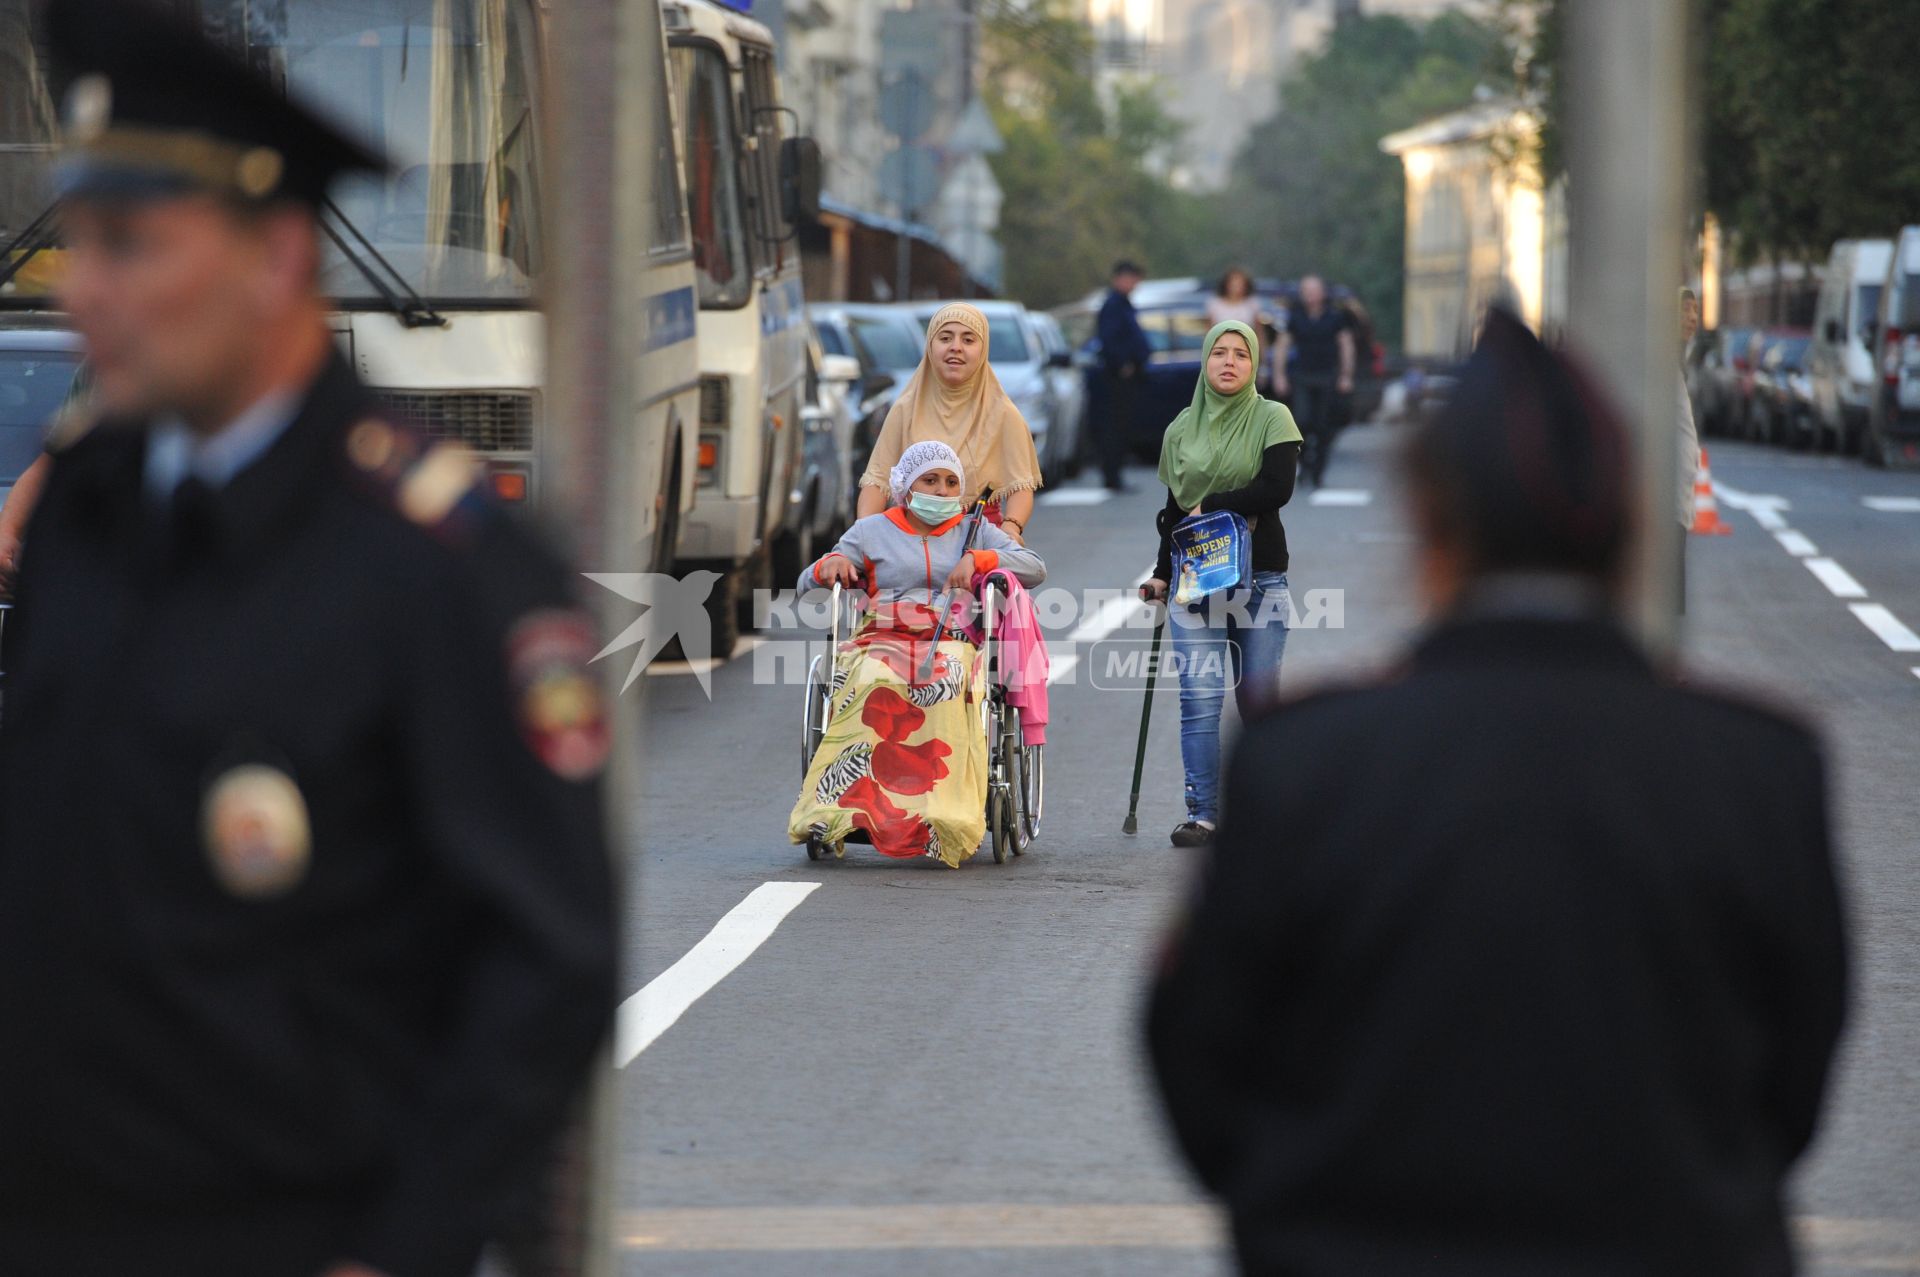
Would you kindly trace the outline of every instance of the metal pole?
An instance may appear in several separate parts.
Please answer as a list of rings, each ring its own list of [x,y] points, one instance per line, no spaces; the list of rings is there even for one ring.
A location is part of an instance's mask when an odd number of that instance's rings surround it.
[[[543,277],[547,346],[540,447],[541,509],[565,514],[565,524],[553,526],[577,567],[588,570],[644,570],[629,559],[640,538],[634,515],[650,503],[620,490],[621,476],[633,474],[628,430],[614,429],[618,406],[637,402],[632,352],[641,349],[642,312],[622,283],[637,276],[643,250],[633,241],[642,223],[638,166],[653,153],[648,130],[671,127],[655,115],[643,74],[622,75],[638,63],[637,21],[659,21],[653,7],[612,0],[552,0],[544,207],[549,252]],[[614,1220],[618,1184],[618,1078],[609,1044],[594,1077],[552,1201],[543,1277],[611,1277],[617,1271]],[[618,661],[596,665],[612,713],[613,747],[607,771],[605,821],[622,895],[640,762],[639,698],[621,695]],[[610,592],[587,590],[581,596],[598,609],[601,633],[614,634],[632,618],[615,611],[626,604]]]
[[[900,209],[902,226],[898,234],[896,272],[896,301],[903,302],[911,300],[910,286],[911,280],[911,261],[912,241],[907,228],[912,220],[912,212],[909,207],[911,192],[909,164],[903,161],[898,165],[900,172]]]
[[[1665,0],[1568,0],[1566,124],[1569,180],[1569,329],[1575,347],[1587,358],[1629,419],[1634,432],[1641,489],[1631,615],[1643,638],[1658,652],[1669,654],[1677,642],[1676,594],[1680,545],[1677,451],[1680,362],[1677,295],[1684,271],[1683,239],[1687,208],[1689,4]]]

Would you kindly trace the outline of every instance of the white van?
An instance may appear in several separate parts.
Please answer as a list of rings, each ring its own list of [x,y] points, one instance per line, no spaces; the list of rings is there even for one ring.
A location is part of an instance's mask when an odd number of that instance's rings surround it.
[[[802,288],[798,225],[818,215],[819,154],[811,140],[787,136],[784,127],[793,115],[779,104],[773,39],[767,27],[709,0],[673,0],[663,6],[691,222],[697,290],[700,407],[696,501],[680,537],[679,566],[722,573],[708,600],[715,655],[730,655],[740,630],[752,624],[752,590],[773,585],[773,558],[792,559],[805,512],[793,498],[805,453],[804,401],[808,331]]]
[[[1902,228],[1888,266],[1872,336],[1875,377],[1864,452],[1869,465],[1920,465],[1920,224]]]
[[[1835,243],[1818,295],[1811,342],[1806,359],[1806,369],[1811,382],[1814,446],[1826,443],[1851,454],[1865,434],[1875,376],[1869,335],[1893,252],[1890,240],[1847,241]]]

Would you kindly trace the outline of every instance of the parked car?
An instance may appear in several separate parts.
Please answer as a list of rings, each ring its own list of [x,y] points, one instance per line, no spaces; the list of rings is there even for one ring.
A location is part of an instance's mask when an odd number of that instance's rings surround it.
[[[73,332],[53,325],[45,314],[0,316],[0,501],[4,499],[21,474],[42,454],[46,427],[81,387],[82,342]]]
[[[1043,472],[1050,484],[1080,472],[1086,438],[1087,392],[1084,370],[1055,317],[1045,312],[1028,312],[1033,324],[1047,350],[1048,374],[1055,396],[1055,411],[1049,434],[1049,448],[1041,457]]]
[[[1811,382],[1816,447],[1830,443],[1841,452],[1853,453],[1865,433],[1875,375],[1873,353],[1867,344],[1893,255],[1893,244],[1887,240],[1841,241],[1835,245],[1817,298],[1812,342],[1807,358],[1807,372]]]
[[[1057,359],[1049,349],[1024,304],[1007,301],[973,301],[986,317],[989,325],[988,359],[1003,387],[1028,424],[1043,467],[1056,446],[1051,436],[1059,400],[1052,380],[1055,370],[1072,367],[1071,352],[1063,352]],[[911,311],[923,331],[940,308],[941,303],[913,303]]]
[[[848,458],[850,476],[856,488],[888,412],[919,364],[924,348],[924,334],[908,313],[894,306],[868,303],[822,303],[809,306],[809,314],[825,353],[849,356],[858,360],[862,376],[853,396],[856,424]]]
[[[1871,465],[1920,464],[1920,225],[1903,227],[1896,240],[1879,301],[1879,312],[1870,336],[1876,380],[1870,402],[1863,454]]]
[[[1724,332],[1702,330],[1687,350],[1683,373],[1697,428],[1703,435],[1716,432],[1718,419],[1723,410],[1722,399],[1723,391],[1719,373],[1724,358],[1721,353]]]
[[[1798,447],[1811,447],[1816,437],[1811,410],[1811,390],[1805,364],[1812,343],[1811,331],[1794,329],[1770,332],[1754,376],[1749,418],[1752,436],[1763,442]]]
[[[777,544],[773,572],[775,589],[785,588],[820,552],[831,545],[852,521],[856,475],[852,474],[850,457],[858,424],[857,397],[862,376],[859,361],[851,356],[826,354],[815,334],[809,334],[806,379],[801,410],[804,450],[789,500],[799,512],[793,534]]]
[[[1769,329],[1751,329],[1743,343],[1733,350],[1730,358],[1727,391],[1726,425],[1728,434],[1736,438],[1751,438],[1755,435],[1754,398],[1758,370],[1767,348],[1774,338]]]

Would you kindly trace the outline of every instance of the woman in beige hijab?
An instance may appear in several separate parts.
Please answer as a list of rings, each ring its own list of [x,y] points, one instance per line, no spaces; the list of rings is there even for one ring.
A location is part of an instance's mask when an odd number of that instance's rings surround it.
[[[930,440],[947,444],[959,455],[969,479],[969,499],[988,486],[994,495],[987,516],[1022,543],[1037,489],[1041,486],[1040,467],[1029,427],[1002,387],[988,361],[989,329],[985,314],[971,305],[956,303],[942,308],[930,321],[923,360],[889,413],[860,482],[858,513],[862,517],[883,511],[888,503],[888,473],[908,446]]]

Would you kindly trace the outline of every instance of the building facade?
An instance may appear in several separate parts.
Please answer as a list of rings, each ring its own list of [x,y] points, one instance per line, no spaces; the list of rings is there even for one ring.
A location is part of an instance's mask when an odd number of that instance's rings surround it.
[[[1405,176],[1405,228],[1404,351],[1409,359],[1443,363],[1461,359],[1470,350],[1488,305],[1508,306],[1538,332],[1551,332],[1566,315],[1567,247],[1564,182],[1545,190],[1530,154],[1538,129],[1538,118],[1512,99],[1492,99],[1383,138],[1380,149],[1401,159]]]

